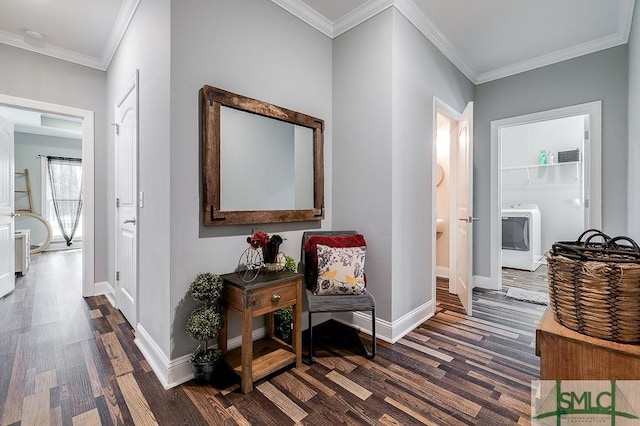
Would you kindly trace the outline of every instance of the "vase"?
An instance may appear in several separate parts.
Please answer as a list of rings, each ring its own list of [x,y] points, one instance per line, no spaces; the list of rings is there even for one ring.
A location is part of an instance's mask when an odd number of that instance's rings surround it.
[[[262,247],[263,259],[264,263],[267,264],[271,264],[276,262],[276,259],[278,254],[279,246],[271,243],[267,243]]]

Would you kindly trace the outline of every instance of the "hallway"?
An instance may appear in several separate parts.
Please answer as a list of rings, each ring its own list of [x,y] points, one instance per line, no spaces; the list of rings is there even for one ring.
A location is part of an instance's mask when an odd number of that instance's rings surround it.
[[[335,330],[317,335],[318,363],[291,369],[257,382],[255,390],[245,395],[238,392],[237,379],[220,371],[213,386],[204,386],[189,382],[169,390],[164,389],[135,345],[131,327],[103,296],[80,298],[80,251],[49,253],[35,257],[28,273],[17,280],[17,290],[0,301],[0,424],[43,425],[101,424],[232,425],[353,424],[529,424],[530,381],[538,377],[538,361],[533,346],[535,328],[545,307],[507,299],[502,292],[474,292],[475,317],[466,317],[456,297],[448,294],[445,283],[438,283],[438,313],[393,345],[379,340],[377,357],[370,361],[335,344]]]

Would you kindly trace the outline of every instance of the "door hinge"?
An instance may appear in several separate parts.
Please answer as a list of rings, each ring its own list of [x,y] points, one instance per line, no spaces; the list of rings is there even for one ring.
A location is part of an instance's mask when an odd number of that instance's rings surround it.
[[[119,281],[120,279],[120,273],[118,270],[116,273],[116,281]]]
[[[585,208],[589,208],[589,199],[585,199],[584,202],[584,206]]]
[[[116,134],[117,135],[121,134],[120,133],[120,124],[118,123],[110,123],[114,126]]]
[[[116,207],[119,208],[120,206],[120,199],[118,198],[116,198]]]
[[[589,139],[589,132],[588,130],[584,132],[584,139],[587,140]]]

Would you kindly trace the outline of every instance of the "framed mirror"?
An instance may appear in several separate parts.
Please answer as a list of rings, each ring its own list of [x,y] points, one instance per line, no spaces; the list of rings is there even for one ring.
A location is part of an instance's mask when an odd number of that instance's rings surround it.
[[[271,223],[280,222],[314,221],[324,219],[324,183],[323,142],[324,120],[206,85],[200,90],[201,104],[202,171],[203,195],[203,222],[206,226]]]

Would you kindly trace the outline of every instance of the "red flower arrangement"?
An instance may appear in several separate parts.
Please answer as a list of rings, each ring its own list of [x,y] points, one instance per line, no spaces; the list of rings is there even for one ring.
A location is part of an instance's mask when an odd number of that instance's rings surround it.
[[[270,241],[269,235],[262,231],[256,231],[251,237],[247,237],[247,241],[251,246],[252,248],[256,249],[261,248],[268,244]]]
[[[274,263],[279,250],[279,246],[282,244],[283,240],[279,235],[274,235],[270,237],[268,234],[262,231],[257,231],[251,237],[247,237],[247,241],[253,249],[262,249],[263,257],[265,263]]]

